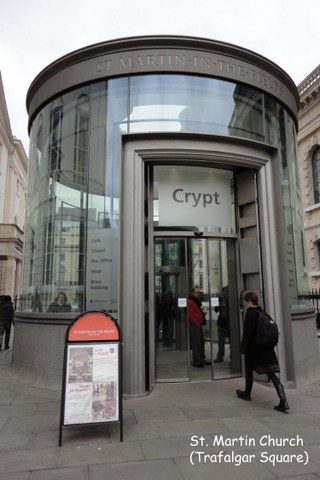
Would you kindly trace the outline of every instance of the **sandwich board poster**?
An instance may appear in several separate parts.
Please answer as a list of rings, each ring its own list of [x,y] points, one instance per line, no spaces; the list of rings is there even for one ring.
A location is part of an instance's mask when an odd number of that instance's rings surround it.
[[[84,346],[70,345],[68,349],[65,401],[64,425],[74,424],[119,421],[118,395],[119,391],[119,379],[118,372],[119,368],[118,359],[118,344],[114,343],[106,344],[87,344]]]
[[[77,317],[68,330],[66,337],[62,393],[60,427],[59,447],[62,443],[62,426],[75,426],[111,423],[120,423],[120,438],[122,442],[122,400],[121,349],[120,332],[119,327],[115,320],[104,312],[87,312]]]

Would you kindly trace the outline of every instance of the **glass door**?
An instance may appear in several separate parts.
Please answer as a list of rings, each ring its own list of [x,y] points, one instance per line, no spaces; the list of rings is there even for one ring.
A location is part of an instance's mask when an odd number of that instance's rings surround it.
[[[212,327],[210,305],[209,275],[208,266],[208,252],[207,239],[199,238],[187,238],[188,258],[188,267],[187,271],[188,277],[188,317],[189,333],[191,356],[191,380],[207,380],[212,379],[212,341],[211,343]],[[201,308],[203,316],[203,321],[201,327],[194,326],[194,304]]]
[[[154,250],[155,252],[155,332],[156,354],[156,375],[157,381],[185,381],[189,379],[189,359],[188,336],[187,313],[187,277],[186,238],[160,238],[155,240]]]
[[[211,329],[211,348],[213,363],[213,378],[226,378],[241,375],[240,338],[239,321],[239,311],[237,287],[236,275],[235,244],[233,240],[229,240],[207,239],[207,276],[209,296],[208,300],[209,318]]]
[[[156,358],[156,376],[158,381],[208,380],[214,378],[225,378],[241,375],[239,344],[238,296],[236,286],[235,247],[234,240],[224,239],[184,237],[176,238],[167,237],[155,239],[155,306]]]

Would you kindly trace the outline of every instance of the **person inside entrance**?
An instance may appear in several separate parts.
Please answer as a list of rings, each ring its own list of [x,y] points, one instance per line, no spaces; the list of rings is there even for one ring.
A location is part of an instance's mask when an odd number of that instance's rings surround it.
[[[197,368],[202,368],[206,365],[210,365],[211,363],[205,360],[204,343],[204,337],[203,330],[202,326],[205,325],[205,314],[202,308],[202,304],[200,300],[201,295],[201,291],[198,287],[194,287],[189,295],[188,300],[187,308],[188,312],[188,317],[190,337],[190,344],[192,352],[192,356],[193,366]]]

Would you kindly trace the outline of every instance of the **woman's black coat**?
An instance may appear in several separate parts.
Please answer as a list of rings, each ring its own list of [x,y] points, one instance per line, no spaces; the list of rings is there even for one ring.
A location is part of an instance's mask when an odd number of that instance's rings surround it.
[[[256,332],[259,312],[263,311],[260,306],[248,308],[245,317],[243,337],[241,343],[241,351],[245,356],[247,366],[255,370],[260,374],[280,371],[278,361],[273,347],[262,347],[254,343],[254,337]]]

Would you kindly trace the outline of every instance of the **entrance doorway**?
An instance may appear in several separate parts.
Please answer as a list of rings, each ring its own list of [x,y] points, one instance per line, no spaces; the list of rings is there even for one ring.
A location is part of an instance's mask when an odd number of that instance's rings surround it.
[[[209,237],[205,238],[182,236],[161,236],[159,232],[154,241],[154,255],[155,329],[156,381],[182,381],[227,378],[241,375],[241,368],[239,348],[239,338],[238,297],[236,286],[235,243],[233,239]],[[189,318],[190,302],[190,294],[195,286],[202,293],[200,298],[205,319],[202,328],[204,340],[204,359],[206,364],[201,368],[193,366],[192,342]]]

